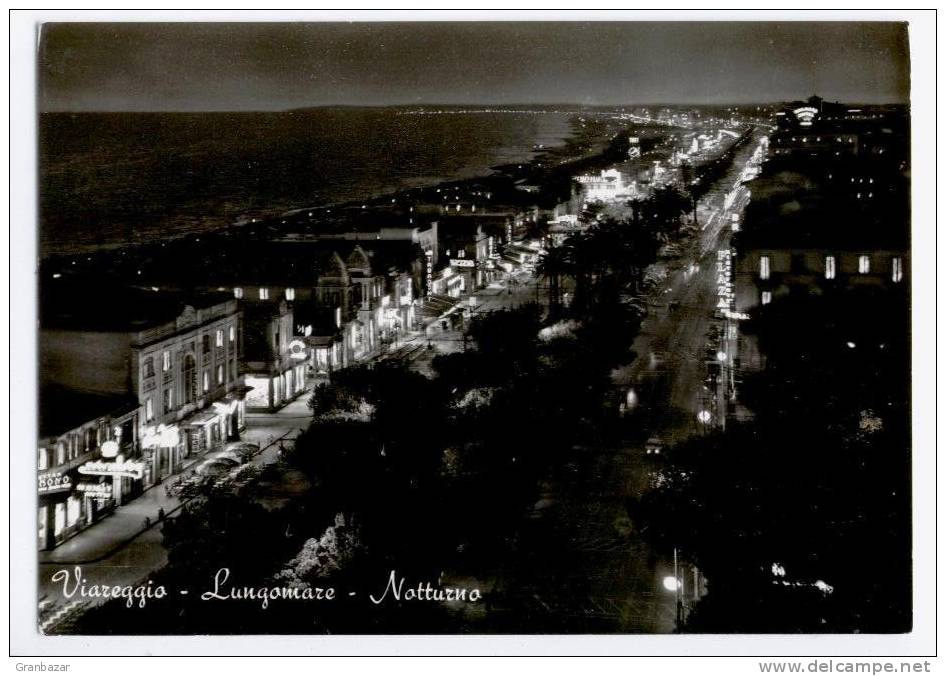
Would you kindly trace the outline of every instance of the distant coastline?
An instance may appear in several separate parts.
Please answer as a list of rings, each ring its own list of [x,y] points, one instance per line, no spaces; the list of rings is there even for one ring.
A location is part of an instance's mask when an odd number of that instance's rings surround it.
[[[359,201],[376,201],[407,191],[485,177],[506,165],[531,162],[543,150],[564,146],[572,139],[571,111],[544,115],[493,113],[429,115],[399,107],[378,109],[297,109],[280,113],[46,113],[41,116],[40,183],[40,257],[94,252],[217,230],[254,219],[266,219],[307,209],[339,207]]]

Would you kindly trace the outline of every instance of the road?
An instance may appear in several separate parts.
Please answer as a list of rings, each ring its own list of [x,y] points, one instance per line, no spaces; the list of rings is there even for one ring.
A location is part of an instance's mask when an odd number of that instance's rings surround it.
[[[653,551],[628,514],[627,501],[647,490],[650,463],[643,441],[652,436],[674,443],[702,431],[697,415],[715,394],[703,389],[707,348],[715,353],[716,346],[706,342],[717,300],[716,250],[729,247],[731,214],[744,208],[748,197],[745,190],[726,207],[726,198],[756,146],[754,142],[739,153],[732,169],[703,200],[698,221],[706,226],[698,229],[682,263],[655,293],[651,310],[632,346],[638,356],[632,363],[614,372],[612,381],[623,397],[633,389],[639,409],[629,420],[633,427],[625,444],[616,448],[593,446],[573,449],[565,464],[541,482],[539,499],[527,519],[521,546],[527,569],[535,572],[535,579],[518,590],[519,601],[531,610],[520,631],[589,631],[605,633],[671,633],[677,628],[677,594],[664,586],[665,578],[674,579],[673,556],[662,557]],[[679,596],[685,608],[706,591],[704,579],[686,561],[686,552],[680,552],[677,577],[684,583]],[[679,309],[671,313],[669,303],[679,303]]]

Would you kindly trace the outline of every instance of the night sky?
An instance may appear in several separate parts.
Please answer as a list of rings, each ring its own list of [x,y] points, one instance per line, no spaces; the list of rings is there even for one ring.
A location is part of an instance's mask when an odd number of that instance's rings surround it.
[[[42,110],[160,111],[179,110],[268,110],[320,105],[572,103],[594,104],[767,102],[803,98],[812,94],[852,103],[905,102],[910,98],[906,25],[885,23],[558,23],[443,23],[45,24],[40,49],[40,105]]]

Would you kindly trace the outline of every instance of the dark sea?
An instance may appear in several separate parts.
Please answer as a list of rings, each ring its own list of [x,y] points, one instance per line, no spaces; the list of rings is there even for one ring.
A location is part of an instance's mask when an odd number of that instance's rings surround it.
[[[40,119],[40,254],[71,253],[210,230],[257,217],[274,215],[290,210],[376,196],[399,189],[488,174],[492,166],[531,159],[536,144],[552,147],[563,143],[570,133],[569,113],[477,113],[415,114],[393,109],[351,109],[341,108],[257,113],[46,113]]]

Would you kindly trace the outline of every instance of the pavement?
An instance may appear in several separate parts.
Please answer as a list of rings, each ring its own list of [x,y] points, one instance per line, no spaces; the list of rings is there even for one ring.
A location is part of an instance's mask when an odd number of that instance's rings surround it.
[[[45,630],[51,630],[56,621],[48,621],[59,613],[62,620],[69,610],[87,609],[91,603],[75,604],[64,597],[62,583],[52,583],[51,577],[59,570],[66,569],[72,572],[77,565],[89,584],[136,585],[166,564],[167,558],[162,539],[158,510],[163,509],[166,516],[171,516],[181,508],[182,500],[166,493],[162,483],[146,491],[140,496],[116,509],[114,513],[89,527],[55,549],[39,553],[38,590],[42,619],[46,620]],[[276,413],[247,413],[246,428],[240,439],[260,445],[260,452],[250,460],[250,464],[263,465],[275,462],[281,441],[294,439],[312,418],[307,405],[308,392],[303,392],[298,398]]]

